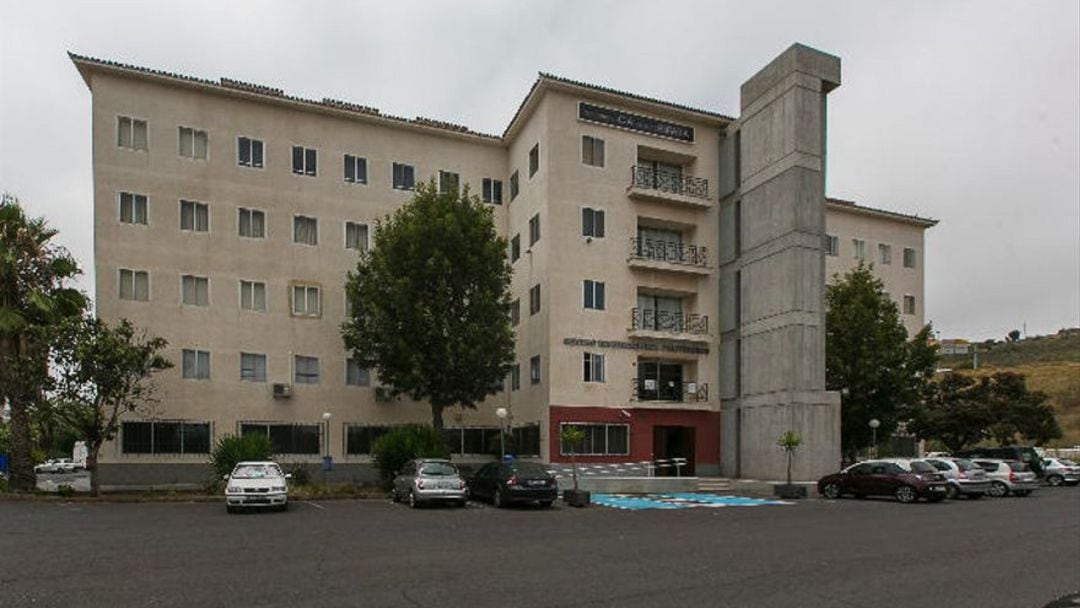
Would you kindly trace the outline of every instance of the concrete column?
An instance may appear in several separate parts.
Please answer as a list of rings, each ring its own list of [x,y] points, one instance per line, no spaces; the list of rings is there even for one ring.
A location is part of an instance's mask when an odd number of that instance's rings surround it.
[[[738,394],[724,404],[724,456],[737,457],[738,471],[731,471],[733,463],[725,463],[724,472],[747,478],[782,479],[786,471],[785,454],[775,444],[780,435],[789,429],[801,435],[803,443],[796,456],[793,477],[806,480],[837,470],[840,462],[840,394],[825,391],[825,359],[824,256],[825,209],[824,201],[826,94],[840,84],[840,59],[796,43],[741,86],[740,149],[738,165],[739,189],[731,199],[740,200],[738,257],[727,267],[739,272],[738,329],[733,334],[739,341]]]

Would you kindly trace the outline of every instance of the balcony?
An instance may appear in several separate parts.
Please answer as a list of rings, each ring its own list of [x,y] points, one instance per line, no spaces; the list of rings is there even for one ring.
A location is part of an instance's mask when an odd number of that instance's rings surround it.
[[[681,403],[703,402],[708,400],[708,384],[704,383],[670,380],[660,380],[653,378],[633,378],[632,401],[661,401]]]
[[[630,254],[628,260],[630,266],[636,268],[643,268],[688,273],[698,275],[707,275],[710,271],[707,265],[708,259],[708,248],[704,246],[687,245],[679,241],[654,239],[637,236],[631,238]]]
[[[671,170],[659,170],[653,166],[645,165],[636,165],[631,167],[631,179],[627,194],[632,198],[652,201],[677,203],[700,208],[709,208],[711,204],[707,179],[687,175]]]
[[[678,340],[702,343],[707,343],[709,339],[708,332],[708,316],[695,313],[687,313],[648,309],[634,307],[632,311],[632,322],[629,331],[631,337],[637,338]]]

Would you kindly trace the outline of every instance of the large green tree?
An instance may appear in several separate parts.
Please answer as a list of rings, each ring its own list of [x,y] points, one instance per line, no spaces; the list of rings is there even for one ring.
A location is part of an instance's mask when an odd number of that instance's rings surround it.
[[[995,420],[994,414],[989,405],[991,392],[991,386],[988,378],[975,378],[955,372],[949,372],[927,387],[923,400],[907,406],[908,429],[922,439],[937,439],[951,452],[958,452],[984,439],[988,428]]]
[[[507,258],[507,241],[497,235],[491,210],[465,189],[440,194],[433,183],[420,184],[412,199],[377,225],[373,247],[361,254],[356,269],[348,275],[346,290],[352,311],[342,328],[344,343],[362,367],[376,368],[380,382],[394,393],[430,402],[433,427],[443,429],[443,410],[450,406],[472,407],[498,390],[509,372],[514,353],[514,336],[508,320],[510,267]]]
[[[101,446],[116,436],[122,414],[134,411],[153,402],[155,389],[151,375],[172,366],[160,353],[167,346],[164,339],[148,335],[124,318],[112,326],[97,318],[87,316],[64,323],[54,344],[53,367],[55,380],[52,390],[54,401],[53,413],[86,442],[88,452],[86,466],[91,475],[91,493],[96,496],[99,492],[98,457]]]
[[[1044,392],[1027,390],[1025,375],[1015,372],[1003,371],[992,374],[989,378],[990,386],[989,404],[994,420],[986,433],[1001,445],[1010,445],[1015,443],[1018,437],[1026,441],[1039,445],[1062,436],[1062,430],[1056,419],[1052,406],[1048,402],[1048,397]]]
[[[81,314],[87,303],[83,294],[67,285],[80,271],[73,257],[53,240],[57,233],[41,218],[29,218],[17,200],[6,194],[0,202],[0,404],[6,401],[10,408],[11,455],[10,468],[10,488],[27,492],[35,487],[30,424],[30,409],[42,400],[48,380],[48,362],[49,342],[57,325],[64,319]]]
[[[872,272],[872,268],[862,263],[843,277],[836,276],[826,289],[826,388],[841,392],[841,431],[842,449],[850,456],[872,443],[871,419],[880,421],[879,440],[890,436],[903,418],[901,408],[920,399],[936,365],[936,347],[930,341],[931,329],[929,324],[909,339],[895,303],[884,291],[883,284]]]

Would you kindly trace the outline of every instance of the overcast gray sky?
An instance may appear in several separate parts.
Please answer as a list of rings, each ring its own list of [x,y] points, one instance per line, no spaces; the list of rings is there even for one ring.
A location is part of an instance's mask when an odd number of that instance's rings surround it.
[[[500,134],[540,70],[737,116],[739,84],[796,40],[843,58],[843,85],[830,95],[828,193],[833,196],[942,220],[927,235],[927,317],[944,337],[995,338],[1026,323],[1029,336],[1080,325],[1080,3],[1073,0],[1038,2],[589,2],[62,2],[0,0],[0,189],[18,195],[34,215],[45,215],[61,232],[60,239],[92,273],[90,94],[67,58],[66,51],[214,79],[223,76],[280,87],[293,94],[350,100],[404,116],[420,115],[464,124],[485,132]]]

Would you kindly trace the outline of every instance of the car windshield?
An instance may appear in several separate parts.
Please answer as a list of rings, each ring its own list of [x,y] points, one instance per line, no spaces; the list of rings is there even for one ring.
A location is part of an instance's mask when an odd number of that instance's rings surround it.
[[[931,465],[926,462],[920,461],[912,461],[910,464],[910,470],[915,473],[931,473],[935,472],[935,467]]]
[[[974,470],[979,468],[975,463],[969,460],[959,459],[954,461],[957,465],[961,471],[967,471]]]
[[[457,475],[458,472],[455,466],[449,463],[433,462],[429,463],[425,463],[421,466],[420,475],[435,476],[450,476]]]
[[[239,479],[257,479],[278,477],[282,476],[280,470],[276,465],[240,465],[233,471],[232,478]]]
[[[1065,459],[1060,459],[1058,462],[1062,465],[1070,467],[1078,466],[1074,461]]]
[[[547,475],[546,469],[541,465],[537,463],[516,463],[514,464],[508,465],[507,470],[511,473],[521,475],[532,475],[543,476]]]
[[[926,462],[931,464],[935,469],[942,471],[947,471],[952,468],[945,462],[937,460],[930,460]]]

